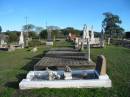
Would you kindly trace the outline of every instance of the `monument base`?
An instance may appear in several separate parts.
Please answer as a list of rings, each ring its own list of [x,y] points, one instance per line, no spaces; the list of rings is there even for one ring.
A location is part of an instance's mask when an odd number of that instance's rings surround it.
[[[72,75],[71,72],[64,72],[64,78],[65,80],[69,80],[72,79]]]
[[[51,80],[47,80],[48,76],[48,75],[47,71],[30,71],[27,75],[26,79],[23,79],[19,84],[19,88],[21,89],[25,89],[42,88],[98,88],[102,87],[107,88],[112,87],[112,83],[107,74],[105,75],[98,75],[96,71],[94,70],[75,70],[73,71],[72,72],[72,76],[69,74],[67,74],[68,77],[67,78],[69,77],[69,79],[62,79],[63,78],[56,80],[57,79]],[[86,73],[86,77],[90,75],[92,78],[88,78],[89,79],[85,78],[79,77],[80,76],[85,73]],[[59,75],[63,75],[64,73],[64,71],[57,71],[57,72]],[[92,77],[97,76],[98,76],[98,78],[94,78]],[[76,76],[73,75],[78,75]]]
[[[48,46],[53,46],[53,41],[47,41],[46,44]]]

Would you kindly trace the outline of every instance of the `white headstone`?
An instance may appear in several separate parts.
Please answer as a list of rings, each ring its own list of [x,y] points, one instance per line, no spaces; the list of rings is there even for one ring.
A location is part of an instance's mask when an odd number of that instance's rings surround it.
[[[22,47],[20,48],[24,48],[24,36],[22,31],[19,38],[19,45]]]
[[[86,24],[85,26],[84,24],[83,33],[83,39],[85,39],[89,38],[89,29]]]
[[[95,42],[94,34],[93,27],[92,25],[91,30],[91,39],[90,40],[92,44]]]

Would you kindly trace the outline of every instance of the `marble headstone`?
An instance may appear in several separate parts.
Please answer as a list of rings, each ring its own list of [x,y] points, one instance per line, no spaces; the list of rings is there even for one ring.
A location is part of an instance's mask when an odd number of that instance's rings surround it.
[[[22,31],[20,34],[19,41],[19,45],[22,47],[20,48],[24,48],[24,36]]]

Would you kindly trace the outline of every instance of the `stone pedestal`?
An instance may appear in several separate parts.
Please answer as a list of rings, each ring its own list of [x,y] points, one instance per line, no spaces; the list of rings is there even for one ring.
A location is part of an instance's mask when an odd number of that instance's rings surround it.
[[[67,80],[71,80],[72,78],[72,73],[70,72],[64,72],[64,79]]]
[[[47,41],[46,44],[48,46],[53,46],[53,41]]]

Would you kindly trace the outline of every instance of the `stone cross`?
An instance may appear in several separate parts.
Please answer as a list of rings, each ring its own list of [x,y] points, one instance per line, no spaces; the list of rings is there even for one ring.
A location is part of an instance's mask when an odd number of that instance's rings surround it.
[[[86,24],[85,24],[83,28],[83,39],[85,39],[89,38],[89,29]]]

